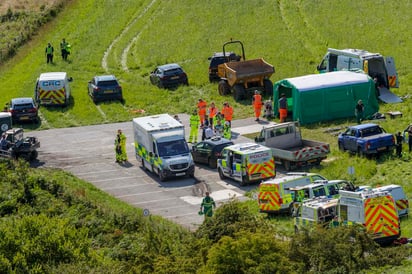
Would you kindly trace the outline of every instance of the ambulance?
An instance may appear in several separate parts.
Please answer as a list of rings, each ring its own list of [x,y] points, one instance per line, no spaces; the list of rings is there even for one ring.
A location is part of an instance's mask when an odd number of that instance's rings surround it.
[[[294,222],[296,231],[305,226],[312,227],[319,225],[326,227],[334,227],[344,225],[360,225],[364,227],[366,232],[379,244],[389,244],[401,236],[400,221],[396,208],[395,202],[390,192],[373,189],[366,189],[362,191],[354,191],[340,190],[340,199],[324,197],[319,197],[307,200],[301,203],[296,213]]]
[[[344,225],[361,224],[365,228],[367,233],[378,243],[383,244],[390,243],[401,236],[400,221],[393,196],[387,191],[382,191],[378,189],[367,189],[363,191],[349,191],[341,190],[340,195],[338,209],[339,221]]]
[[[301,228],[306,227],[314,227],[320,225],[325,227],[332,226],[332,222],[338,221],[338,207],[339,199],[335,198],[321,197],[305,200],[299,207],[295,214],[294,223],[295,232],[298,232]]]
[[[71,77],[68,77],[66,72],[48,72],[46,73],[42,73],[37,80],[36,84],[34,97],[39,105],[50,106],[65,106],[69,105],[71,91],[69,83],[73,80]]]
[[[391,184],[393,185],[388,185],[375,188],[376,190],[383,191],[388,191],[393,197],[394,198],[397,210],[400,217],[408,216],[409,208],[409,202],[404,190],[403,191],[403,186]]]
[[[308,185],[295,187],[291,189],[294,193],[294,202],[301,202],[306,199],[310,199],[318,197],[322,197],[337,198],[339,197],[339,190],[346,190],[355,191],[355,186],[351,182],[344,180],[318,180]]]
[[[225,147],[222,151],[220,158],[218,160],[218,172],[221,179],[223,179],[227,177],[239,182],[241,186],[254,182],[270,179],[276,176],[275,164],[271,149],[261,145],[253,143],[243,143],[241,144],[237,144]]]
[[[317,180],[326,180],[323,176],[313,173],[307,173],[302,172],[298,173],[287,173],[287,175],[283,177],[273,179],[263,182],[259,185],[258,204],[259,208],[259,212],[264,213],[272,214],[277,213],[284,211],[291,213],[293,212],[294,193],[293,189],[296,187],[308,185],[312,183]]]
[[[173,178],[185,176],[194,177],[195,167],[192,156],[185,138],[185,126],[168,114],[157,115],[134,118],[132,119],[134,136],[135,154],[137,161],[141,163],[143,169],[153,172],[159,176],[160,181],[164,181],[169,178]]]

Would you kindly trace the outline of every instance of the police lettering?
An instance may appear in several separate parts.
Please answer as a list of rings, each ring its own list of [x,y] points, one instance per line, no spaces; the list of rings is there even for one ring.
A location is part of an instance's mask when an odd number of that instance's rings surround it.
[[[261,158],[269,156],[269,153],[267,152],[263,153],[250,155],[251,160],[252,159]]]

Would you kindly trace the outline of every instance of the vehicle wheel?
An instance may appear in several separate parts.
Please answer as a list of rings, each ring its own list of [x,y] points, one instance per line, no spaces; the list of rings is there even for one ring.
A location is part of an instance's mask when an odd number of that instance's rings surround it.
[[[298,227],[295,225],[294,228],[295,233],[298,233],[299,231]]]
[[[294,216],[294,207],[293,202],[291,203],[290,204],[288,208],[288,212],[290,216]]]
[[[219,177],[222,181],[225,177],[222,170],[220,168],[218,169]]]
[[[338,145],[340,151],[345,151],[345,150],[344,146],[342,142],[339,142]]]
[[[228,83],[226,81],[222,80],[220,81],[219,82],[218,87],[218,91],[221,96],[224,96],[230,94],[230,87]]]
[[[290,171],[291,170],[291,166],[290,161],[284,160],[283,163],[284,167],[286,171]]]
[[[242,179],[240,183],[240,186],[244,186],[248,184],[249,182],[248,178],[246,176],[242,176]]]
[[[245,98],[246,92],[244,86],[240,84],[236,84],[233,89],[233,96],[236,102],[243,100]]]
[[[20,159],[20,157],[27,161],[30,161],[31,155],[31,153],[23,153],[18,156]]]
[[[365,155],[365,154],[360,147],[358,147],[357,152],[358,156],[360,157],[364,157]]]
[[[29,160],[32,161],[36,160],[38,156],[38,152],[35,150],[31,152],[30,155]]]
[[[214,168],[213,169],[217,167],[217,160],[214,160],[211,158],[208,159],[208,164],[210,168]]]
[[[144,160],[142,157],[141,162],[142,167],[144,170],[148,170],[147,169],[145,165]]]
[[[159,169],[158,168],[158,173],[160,181],[163,182],[167,179],[166,178],[163,174],[163,172]]]
[[[263,96],[266,97],[272,97],[273,95],[273,86],[272,81],[268,79],[264,79],[264,92]]]

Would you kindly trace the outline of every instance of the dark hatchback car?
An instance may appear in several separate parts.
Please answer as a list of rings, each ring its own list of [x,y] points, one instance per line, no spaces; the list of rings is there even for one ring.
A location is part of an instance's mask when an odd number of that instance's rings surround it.
[[[31,122],[38,123],[39,121],[38,111],[38,107],[34,100],[31,98],[13,98],[7,106],[8,110],[11,114],[13,122]]]
[[[212,168],[217,168],[217,160],[221,155],[222,150],[226,147],[235,144],[231,141],[220,137],[212,137],[214,138],[204,140],[192,146],[192,151],[191,151],[194,162],[208,164]]]
[[[211,82],[215,82],[220,80],[220,77],[217,75],[218,71],[218,65],[231,61],[239,61],[241,56],[237,56],[234,52],[227,52],[225,53],[225,57],[223,52],[217,52],[212,56],[207,59],[210,61],[209,68],[209,81]]]
[[[150,79],[151,83],[161,88],[174,88],[180,85],[188,85],[188,79],[187,75],[181,67],[177,63],[168,64],[159,66],[154,70],[150,73]]]
[[[114,75],[104,75],[100,76],[95,76],[88,84],[88,93],[89,95],[95,103],[99,101],[114,100],[118,100],[123,102],[122,88]]]

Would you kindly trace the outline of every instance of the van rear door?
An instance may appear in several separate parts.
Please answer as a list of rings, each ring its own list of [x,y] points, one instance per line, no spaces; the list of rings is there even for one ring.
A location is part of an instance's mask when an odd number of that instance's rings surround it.
[[[385,63],[388,75],[389,88],[390,87],[397,88],[399,87],[399,83],[397,71],[395,65],[394,58],[389,56],[387,57],[385,57]]]

